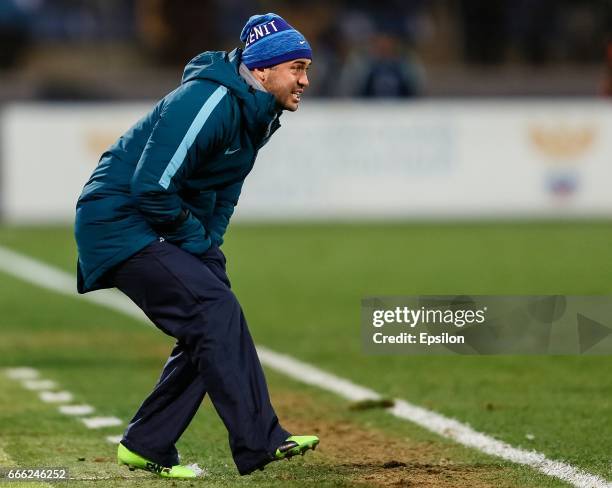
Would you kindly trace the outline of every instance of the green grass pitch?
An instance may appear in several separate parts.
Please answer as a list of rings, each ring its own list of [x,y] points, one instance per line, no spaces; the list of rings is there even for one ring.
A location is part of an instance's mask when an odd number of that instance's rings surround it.
[[[466,422],[478,430],[516,446],[536,451],[612,480],[612,357],[440,357],[366,356],[360,342],[360,299],[369,295],[461,294],[612,294],[612,223],[603,222],[315,224],[231,225],[224,246],[233,287],[243,306],[256,342],[296,357],[391,397],[399,397]],[[280,419],[293,428],[318,429],[322,438],[320,450],[296,461],[276,463],[256,475],[241,479],[235,472],[226,443],[226,432],[207,400],[179,445],[184,458],[207,468],[207,478],[184,485],[234,486],[240,484],[265,486],[383,484],[403,481],[441,486],[567,486],[528,468],[516,466],[454,444],[379,410],[354,411],[341,399],[268,371],[273,401],[279,404]],[[76,395],[76,401],[94,405],[98,413],[128,419],[154,383],[173,341],[153,328],[102,307],[37,288],[0,272],[0,367],[31,366]],[[83,486],[157,486],[165,483],[146,473],[131,473],[114,465],[113,448],[103,437],[121,432],[121,428],[90,430],[0,374],[0,466],[67,466]],[[20,227],[0,226],[0,244],[73,273],[75,262],[75,247],[69,227]],[[331,436],[347,440],[348,446],[331,441]],[[76,486],[74,481],[52,486]],[[398,448],[385,450],[385,443]],[[343,450],[365,450],[357,454]]]

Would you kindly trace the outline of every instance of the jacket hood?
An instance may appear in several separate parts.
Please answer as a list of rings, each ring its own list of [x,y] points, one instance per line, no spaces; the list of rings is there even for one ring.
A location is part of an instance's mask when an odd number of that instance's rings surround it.
[[[255,89],[246,83],[239,73],[239,68],[242,57],[242,51],[239,47],[230,52],[220,51],[209,51],[201,53],[189,62],[185,67],[182,79],[183,84],[198,79],[209,80],[226,87],[240,100],[243,111],[251,127],[257,127],[258,133],[263,125],[267,127],[272,121],[278,117],[279,113],[274,96],[268,93]]]

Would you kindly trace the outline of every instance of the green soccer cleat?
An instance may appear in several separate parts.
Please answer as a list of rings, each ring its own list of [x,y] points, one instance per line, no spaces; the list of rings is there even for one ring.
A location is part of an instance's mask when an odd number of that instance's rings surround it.
[[[287,459],[299,454],[304,455],[306,451],[310,449],[315,450],[319,442],[319,438],[316,436],[309,436],[290,436],[278,447],[274,455],[276,460]]]
[[[181,465],[177,465],[170,467],[163,466],[148,460],[133,452],[128,449],[120,443],[118,447],[117,455],[118,465],[127,465],[130,470],[141,469],[154,473],[164,478],[183,479],[191,479],[196,478],[202,474],[202,470],[196,465],[185,466]]]

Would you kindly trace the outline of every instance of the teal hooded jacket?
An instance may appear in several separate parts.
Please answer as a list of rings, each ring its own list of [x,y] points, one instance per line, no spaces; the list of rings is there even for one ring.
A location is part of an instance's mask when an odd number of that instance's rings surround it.
[[[195,255],[202,254],[212,245],[220,245],[241,191],[243,181],[253,167],[258,151],[279,127],[279,111],[272,95],[249,86],[239,74],[241,49],[230,52],[206,52],[199,55],[186,66],[181,85],[158,102],[155,107],[116,141],[101,157],[98,165],[80,195],[76,209],[75,234],[78,250],[78,291],[82,293],[111,286],[108,282],[108,271],[160,237]]]

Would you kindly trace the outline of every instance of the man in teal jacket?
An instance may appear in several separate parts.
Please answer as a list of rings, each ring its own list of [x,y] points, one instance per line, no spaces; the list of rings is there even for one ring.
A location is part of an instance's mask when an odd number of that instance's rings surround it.
[[[303,36],[275,13],[250,17],[241,34],[244,50],[201,53],[186,66],[181,85],[170,93],[105,152],[77,202],[75,233],[78,246],[78,290],[82,293],[115,286],[132,299],[160,329],[178,340],[153,392],[145,400],[127,428],[118,449],[119,462],[132,468],[147,469],[167,478],[188,478],[197,476],[197,469],[180,465],[175,444],[195,414],[206,392],[228,429],[232,454],[239,472],[246,475],[271,461],[303,453],[319,444],[316,436],[292,436],[280,426],[269,399],[265,379],[239,303],[231,291],[225,268],[225,258],[219,248],[246,176],[252,170],[258,151],[279,127],[279,114],[284,110],[297,111],[302,93],[308,85],[307,70],[311,60],[311,48]]]

